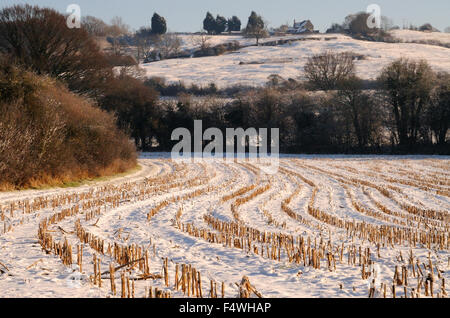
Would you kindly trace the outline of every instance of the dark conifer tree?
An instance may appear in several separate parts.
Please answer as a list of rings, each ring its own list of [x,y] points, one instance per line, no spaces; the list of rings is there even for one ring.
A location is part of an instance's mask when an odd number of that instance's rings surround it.
[[[161,35],[166,33],[167,31],[167,26],[165,18],[161,16],[156,13],[154,13],[154,14],[151,21],[151,25],[152,33],[155,34]]]
[[[216,21],[210,12],[207,12],[207,14],[203,22],[203,26],[204,30],[208,32],[208,34],[214,34],[216,31]]]
[[[228,30],[229,32],[236,31],[241,31],[241,23],[240,19],[236,16],[234,16],[228,20]]]
[[[216,26],[215,30],[216,34],[220,34],[226,30],[227,26],[227,21],[225,17],[218,15],[217,14],[216,22]]]

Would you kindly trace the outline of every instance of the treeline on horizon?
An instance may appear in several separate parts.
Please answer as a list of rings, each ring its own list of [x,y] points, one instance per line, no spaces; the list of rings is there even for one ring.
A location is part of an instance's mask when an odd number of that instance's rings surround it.
[[[212,84],[207,87],[166,84],[162,79],[141,77],[137,65],[122,67],[118,73],[114,66],[128,56],[102,50],[86,28],[70,29],[66,27],[66,17],[52,9],[26,5],[18,5],[0,10],[0,184],[21,187],[102,175],[126,170],[136,164],[136,149],[143,151],[170,151],[175,142],[171,140],[172,130],[181,127],[192,129],[194,120],[203,120],[203,128],[280,128],[280,146],[282,152],[293,153],[425,153],[448,154],[449,98],[449,75],[434,73],[425,61],[398,60],[385,68],[374,85],[370,89],[355,75],[354,54],[324,52],[308,59],[304,76],[308,81],[287,80],[271,75],[266,87],[258,88],[239,87],[223,90]],[[160,99],[160,94],[171,87],[177,91],[176,102]]]

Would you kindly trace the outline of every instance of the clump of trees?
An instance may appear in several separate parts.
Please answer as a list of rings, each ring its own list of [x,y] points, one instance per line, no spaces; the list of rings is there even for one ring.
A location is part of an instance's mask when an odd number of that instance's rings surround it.
[[[266,24],[263,19],[262,16],[258,15],[256,12],[252,11],[250,16],[249,16],[247,25],[243,33],[245,36],[256,39],[256,44],[259,45],[259,40],[262,38],[268,37],[268,33]]]
[[[130,42],[132,38],[130,34],[130,26],[124,22],[122,18],[118,16],[114,16],[111,21],[111,24],[108,29],[108,35],[106,39],[112,46],[113,54],[117,55],[121,54],[122,47],[126,46]]]
[[[431,24],[429,23],[427,23],[419,27],[419,31],[423,31],[421,32],[428,31],[433,31],[433,28]]]
[[[167,33],[167,24],[165,18],[155,13],[154,14],[151,20],[151,28],[143,27],[137,31],[129,44],[137,47],[137,60],[147,62],[175,57],[179,56],[182,43],[181,39],[175,33]]]
[[[157,58],[160,59],[164,59],[168,58],[172,56],[177,56],[180,54],[180,50],[182,43],[181,39],[176,35],[174,34],[166,34],[157,40],[154,46],[154,54],[156,54]]]
[[[425,60],[416,61],[405,59],[396,60],[383,69],[378,79],[377,94],[369,94],[365,93],[363,82],[356,76],[352,53],[328,53],[316,55],[309,58],[305,66],[305,74],[310,88],[321,90],[337,92],[333,98],[343,111],[342,115],[346,118],[352,127],[360,148],[371,144],[371,140],[380,140],[381,134],[374,134],[375,129],[379,132],[384,120],[384,128],[389,131],[392,145],[397,145],[402,149],[416,149],[421,145],[432,144],[445,145],[450,122],[449,114],[450,110],[449,95],[450,82],[448,73],[436,74]],[[378,98],[377,102],[380,106],[375,105],[374,98]],[[378,120],[383,116],[383,121]]]
[[[362,12],[357,14],[348,16],[346,19],[346,22],[348,26],[348,29],[351,34],[358,35],[369,35],[374,34],[378,32],[378,28],[376,27],[369,27],[368,25],[368,21],[370,17],[370,15],[371,14]]]
[[[373,26],[368,23],[372,17],[371,18],[371,14],[364,12],[357,12],[359,13],[351,14],[347,15],[343,23],[342,24],[334,23],[332,25],[325,33],[342,33],[347,34],[360,39],[380,41],[386,41],[390,42],[393,41],[387,31],[391,30],[394,26],[392,20],[385,16],[381,16],[380,26]]]
[[[90,35],[99,37],[103,37],[109,35],[110,31],[110,26],[108,25],[102,20],[96,17],[92,16],[83,16],[82,19],[81,24],[82,26]]]
[[[217,87],[214,82],[204,85],[200,85],[193,83],[189,85],[182,82],[166,82],[165,78],[157,77],[149,77],[144,80],[144,84],[158,92],[160,96],[171,97],[177,97],[181,95],[202,96],[200,97],[211,96],[217,96],[223,98],[233,98],[242,93],[253,91],[255,87],[238,84],[225,87]]]
[[[69,29],[66,25],[66,18],[54,10],[27,5],[23,6],[16,6],[4,8],[0,12],[0,52],[10,57],[12,62],[27,68],[39,74],[47,74],[66,83],[71,90],[77,93],[88,94],[92,96],[96,95],[103,84],[105,78],[111,75],[111,69],[103,54],[85,29]]]
[[[142,59],[147,61],[164,58],[163,53],[159,54],[160,49],[169,50],[171,55],[176,55],[181,42],[174,34],[167,34],[167,23],[164,17],[155,12],[151,19],[151,23],[149,27],[142,27],[134,33],[130,31],[130,27],[123,22],[122,18],[118,17],[112,18],[110,26],[100,19],[91,16],[83,17],[82,22],[82,26],[91,36],[98,37],[106,37],[107,42],[111,45],[112,55],[116,56],[129,55],[128,48],[131,46],[137,47],[136,61],[141,61]],[[173,50],[174,45],[178,46],[176,50]],[[163,46],[167,44],[171,47]]]
[[[433,88],[435,84],[435,75],[426,61],[410,61],[405,59],[401,59],[394,62],[385,68],[380,75],[379,80],[383,88],[383,92],[386,96],[386,103],[390,109],[392,115],[391,120],[393,124],[393,136],[399,145],[405,147],[410,147],[418,143],[420,136],[423,140],[427,139],[422,130],[424,125],[424,115],[427,109],[430,105]]]
[[[151,150],[152,144],[152,140],[155,136],[155,132],[158,126],[158,121],[161,116],[158,104],[159,95],[155,90],[147,86],[140,80],[126,74],[122,74],[110,81],[103,97],[98,100],[99,106],[105,110],[116,114],[118,127],[123,131],[127,132],[133,139],[137,148],[146,151]]]
[[[326,31],[326,33],[345,33],[345,29],[342,24],[337,23],[333,23],[330,28],[329,27]]]
[[[216,34],[220,34],[226,31],[230,32],[235,31],[241,31],[241,23],[240,19],[236,16],[228,19],[228,20],[224,17],[219,15],[218,14],[216,18],[208,11],[205,18],[203,21],[203,29],[210,35]]]
[[[159,37],[167,33],[167,23],[164,17],[161,16],[155,12],[152,17],[151,20],[151,27],[141,27],[136,33],[136,37],[142,38],[147,37]]]
[[[439,30],[434,27],[429,23],[426,23],[421,26],[420,26],[418,30],[424,32],[440,32]]]

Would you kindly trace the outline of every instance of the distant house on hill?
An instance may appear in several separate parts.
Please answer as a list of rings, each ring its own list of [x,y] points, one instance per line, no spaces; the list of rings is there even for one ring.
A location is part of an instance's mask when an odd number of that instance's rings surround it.
[[[294,19],[294,25],[287,30],[287,33],[295,34],[310,33],[315,33],[314,28],[314,26],[310,20],[305,20],[301,22],[296,22]]]

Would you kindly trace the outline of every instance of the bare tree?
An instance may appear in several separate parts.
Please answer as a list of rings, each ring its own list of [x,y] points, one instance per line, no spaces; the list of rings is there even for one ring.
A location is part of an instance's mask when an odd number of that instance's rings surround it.
[[[167,33],[167,34],[162,35],[156,43],[156,49],[158,52],[161,58],[167,58],[173,56],[175,56],[179,54],[182,43],[181,39],[175,34],[171,33]]]
[[[119,37],[130,33],[130,29],[129,25],[126,24],[121,17],[117,16],[115,16],[111,21],[111,25],[108,30],[108,33],[111,35],[112,39],[113,50],[114,54],[120,54],[121,45],[120,44]]]
[[[143,60],[147,62],[151,60],[153,49],[154,51],[156,41],[160,37],[152,34],[151,29],[147,28],[142,28],[136,32],[135,36],[137,49],[137,61]]]
[[[91,16],[83,16],[82,19],[82,26],[90,35],[95,36],[106,36],[109,26],[102,20],[98,18]]]
[[[206,52],[211,46],[210,42],[211,40],[211,36],[204,32],[203,32],[199,35],[193,35],[192,37],[192,41],[195,46],[200,47],[200,49],[204,52]]]
[[[355,66],[353,62],[353,54],[348,52],[342,53],[333,53],[329,51],[323,54],[315,55],[309,58],[304,68],[306,78],[307,78],[311,86],[316,89],[330,90],[334,89],[338,86],[339,82],[355,74]]]
[[[433,133],[437,143],[442,145],[446,143],[447,137],[447,133],[450,127],[450,73],[441,73],[437,75],[437,84],[432,95],[431,101],[430,105],[427,110],[427,122],[430,128]]]
[[[110,32],[119,35],[128,34],[130,31],[130,26],[125,23],[121,17],[117,16],[116,16],[111,19],[111,28]]]
[[[339,107],[338,113],[340,113],[344,120],[351,129],[348,129],[348,133],[354,136],[360,149],[369,146],[373,146],[379,143],[382,119],[380,111],[369,92],[367,93],[362,90],[362,80],[355,76],[352,76],[341,81],[338,85],[338,91],[336,96],[336,100]]]
[[[285,24],[284,24],[275,29],[275,33],[276,32],[284,33],[288,31],[289,27],[288,23],[287,23]]]
[[[381,29],[386,32],[390,30],[394,27],[394,23],[392,19],[385,16],[381,16]]]

